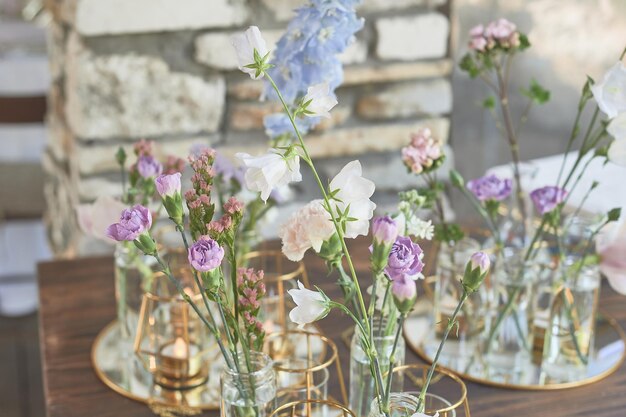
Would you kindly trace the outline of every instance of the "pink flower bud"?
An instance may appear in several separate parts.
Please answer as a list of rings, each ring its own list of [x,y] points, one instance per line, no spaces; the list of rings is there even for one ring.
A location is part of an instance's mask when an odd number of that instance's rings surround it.
[[[490,266],[490,260],[489,256],[485,253],[481,251],[482,252],[477,252],[472,255],[470,259],[471,269],[474,270],[479,267],[481,274],[485,274],[489,270]]]
[[[391,217],[387,216],[382,216],[374,219],[372,223],[372,234],[375,242],[382,244],[390,245],[393,244],[398,236],[398,228],[396,223]]]

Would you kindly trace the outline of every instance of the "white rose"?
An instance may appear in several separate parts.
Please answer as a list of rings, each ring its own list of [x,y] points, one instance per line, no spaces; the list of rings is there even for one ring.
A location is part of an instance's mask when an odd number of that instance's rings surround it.
[[[258,27],[254,26],[250,26],[245,32],[233,35],[231,38],[231,42],[236,52],[239,69],[243,72],[249,74],[252,79],[262,78],[263,74],[262,73],[257,76],[255,68],[248,68],[247,66],[256,63],[254,55],[255,50],[262,59],[268,52],[265,40],[264,40]]]
[[[246,167],[244,179],[247,187],[250,191],[260,192],[262,201],[267,201],[273,189],[284,186],[291,182],[298,182],[303,180],[299,170],[299,157],[296,153],[286,157],[281,154],[275,149],[271,149],[265,155],[254,157],[245,153],[237,153],[236,157],[242,161]]]
[[[601,110],[606,114],[609,119],[615,118],[618,114],[626,111],[626,68],[621,62],[617,62],[604,76],[602,82],[592,85],[591,90],[596,101]]]
[[[311,117],[322,117],[329,118],[331,117],[329,111],[338,103],[335,97],[330,92],[330,88],[329,83],[326,82],[318,84],[312,86],[307,89],[307,93],[303,99],[303,103],[305,103],[305,115]]]
[[[297,306],[290,311],[289,316],[292,322],[296,323],[301,328],[305,325],[324,318],[330,312],[330,301],[326,295],[320,292],[310,290],[305,288],[302,283],[298,281],[298,289],[291,289],[288,292]]]

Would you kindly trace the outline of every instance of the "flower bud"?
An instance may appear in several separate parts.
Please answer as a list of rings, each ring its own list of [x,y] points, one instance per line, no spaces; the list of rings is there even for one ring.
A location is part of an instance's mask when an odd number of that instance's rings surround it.
[[[140,250],[147,255],[152,255],[156,254],[156,243],[149,233],[146,232],[141,234],[133,241],[136,247]]]
[[[396,224],[395,220],[388,216],[381,216],[374,219],[372,223],[372,233],[375,244],[377,243],[389,245],[392,245],[395,241],[399,233],[397,224]]]
[[[416,283],[410,277],[404,276],[393,279],[391,286],[391,292],[396,306],[401,314],[406,314],[412,310],[417,299],[417,292]]]
[[[206,272],[201,272],[201,276],[204,288],[209,294],[216,294],[220,288],[222,280],[221,279],[221,273],[219,268],[216,268]]]
[[[475,252],[470,258],[470,260],[467,264],[462,282],[464,289],[469,293],[475,292],[483,282],[490,267],[490,259],[488,255],[483,252]]]
[[[183,212],[181,190],[181,173],[178,172],[170,175],[161,175],[155,179],[155,186],[162,199],[164,207],[169,216],[178,226],[182,226],[183,220]]]

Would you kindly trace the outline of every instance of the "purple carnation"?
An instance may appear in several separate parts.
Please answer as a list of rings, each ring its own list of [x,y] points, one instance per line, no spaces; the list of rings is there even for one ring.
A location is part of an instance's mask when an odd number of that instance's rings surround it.
[[[141,176],[146,179],[151,178],[157,177],[162,173],[163,169],[162,164],[157,161],[154,157],[146,155],[138,158],[137,165],[137,170]]]
[[[386,245],[393,244],[398,236],[398,227],[396,223],[391,217],[387,216],[381,216],[374,219],[372,223],[372,234],[375,242],[381,243]]]
[[[119,222],[111,225],[107,228],[106,233],[108,237],[117,241],[132,241],[138,238],[143,233],[148,231],[152,224],[152,216],[150,210],[141,205],[135,205],[134,207],[123,210]]]
[[[538,213],[543,215],[553,210],[561,203],[562,203],[567,193],[564,189],[554,186],[545,186],[531,192],[530,196]]]
[[[507,198],[511,194],[512,188],[512,181],[509,179],[501,179],[492,174],[472,180],[467,183],[467,187],[478,200],[483,201],[492,200],[501,201]]]
[[[413,242],[409,237],[399,236],[393,244],[388,260],[388,264],[385,271],[392,280],[403,276],[413,277],[420,275],[424,266],[422,260],[423,252],[419,245]]]
[[[192,267],[199,272],[208,272],[220,266],[224,255],[224,249],[219,246],[219,244],[208,236],[202,236],[189,248],[188,255],[188,259]]]

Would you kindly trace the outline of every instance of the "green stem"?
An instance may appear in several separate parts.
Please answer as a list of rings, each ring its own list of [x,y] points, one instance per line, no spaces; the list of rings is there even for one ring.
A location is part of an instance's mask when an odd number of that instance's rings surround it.
[[[347,286],[353,287],[353,284],[351,278],[346,272],[340,259],[339,261],[333,264],[335,268],[336,268],[340,275],[340,281],[339,285],[341,289],[343,294],[344,300],[351,302],[356,316],[360,318],[360,311],[359,307],[358,302],[354,296],[350,292],[347,288]]]
[[[395,356],[396,354],[398,344],[403,327],[404,322],[407,314],[401,314],[398,320],[398,327],[396,333],[392,350],[389,360],[388,376],[386,383],[386,388],[384,392],[384,397],[385,405],[389,403],[393,370],[396,360]]]
[[[425,397],[436,368],[441,353],[451,330],[454,326],[456,322],[456,319],[464,303],[469,295],[465,289],[457,306],[454,311],[452,316],[449,320],[442,339],[439,345],[423,386],[419,394],[417,407],[415,412],[424,412],[425,406]]]
[[[574,123],[563,158],[559,171],[556,183],[557,187],[559,185],[563,174],[568,154],[572,148],[573,144],[575,140],[578,135],[580,118],[586,102],[582,102],[583,98],[582,96],[578,108]]]
[[[586,143],[591,133],[596,121],[599,114],[599,108],[596,104],[596,107],[581,145],[581,151],[578,152],[577,158],[574,164],[564,182],[561,188],[565,189],[575,172],[577,168],[581,161],[581,160],[585,153],[582,152],[585,148]],[[567,155],[563,156],[566,157]]]

